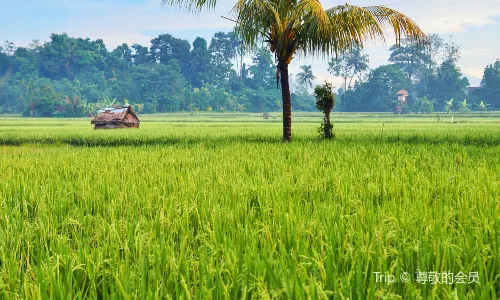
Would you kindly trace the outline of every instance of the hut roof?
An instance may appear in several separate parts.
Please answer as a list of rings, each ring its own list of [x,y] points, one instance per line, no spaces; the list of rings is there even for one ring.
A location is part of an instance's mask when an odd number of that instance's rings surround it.
[[[408,96],[410,94],[405,90],[403,89],[397,92],[398,97],[400,95]]]
[[[93,124],[97,124],[112,123],[121,122],[128,123],[124,121],[125,117],[130,114],[138,120],[137,116],[133,111],[130,106],[122,106],[120,107],[108,108],[104,108],[97,111],[97,116],[90,122]]]
[[[468,87],[468,94],[469,96],[476,91],[482,88],[480,87]]]

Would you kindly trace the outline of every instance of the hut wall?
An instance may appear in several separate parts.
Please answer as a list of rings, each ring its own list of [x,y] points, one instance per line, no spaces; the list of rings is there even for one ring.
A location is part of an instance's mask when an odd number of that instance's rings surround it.
[[[131,114],[127,114],[124,118],[123,121],[124,123],[128,123],[128,127],[132,127],[135,128],[139,127],[139,124],[138,120],[135,116]]]
[[[103,124],[96,124],[94,128],[95,129],[112,129],[123,128],[127,128],[129,127],[124,124],[120,123],[107,123]]]

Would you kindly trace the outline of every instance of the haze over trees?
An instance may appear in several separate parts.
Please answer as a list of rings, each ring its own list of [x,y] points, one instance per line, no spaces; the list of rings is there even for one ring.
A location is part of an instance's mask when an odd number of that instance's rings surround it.
[[[487,103],[497,109],[500,109],[500,60],[497,59],[495,63],[488,66],[485,69],[482,81],[481,82],[481,88],[477,92],[476,99],[483,99]],[[483,103],[482,105],[476,101],[475,105],[477,103],[483,112],[487,104]]]
[[[357,70],[361,75],[354,79],[355,83],[339,90],[340,100],[337,109],[343,111],[391,111],[395,108],[396,92],[405,88],[409,93],[407,110],[419,113],[430,113],[434,111],[445,111],[448,106],[450,111],[460,110],[459,103],[466,99],[478,110],[481,102],[494,105],[499,109],[498,95],[499,80],[495,81],[499,76],[493,71],[494,65],[488,66],[485,71],[480,89],[469,95],[468,91],[469,83],[468,79],[464,77],[458,65],[460,57],[460,47],[451,41],[446,42],[436,34],[430,34],[429,39],[430,47],[420,47],[418,44],[405,39],[399,47],[394,44],[390,49],[389,63],[367,72],[358,66],[363,66],[366,59],[362,52],[356,56],[351,54],[330,62],[330,71],[333,75],[340,76],[346,79]],[[447,105],[451,99],[457,99],[452,106]],[[357,58],[349,64],[353,57]],[[500,62],[496,66],[500,68]]]
[[[250,65],[241,62],[241,41],[233,33],[219,32],[214,35],[209,43],[200,37],[191,43],[168,34],[162,34],[152,40],[150,46],[122,44],[110,51],[106,48],[104,41],[70,37],[65,34],[52,34],[47,42],[34,41],[27,47],[18,47],[10,42],[5,42],[0,48],[0,113],[15,113],[33,117],[70,116],[90,116],[100,107],[123,103],[126,99],[140,113],[191,111],[218,111],[275,112],[282,109],[281,94],[276,81],[276,64],[271,52],[262,46],[252,54]],[[388,64],[369,70],[368,66],[369,58],[360,47],[328,60],[328,66],[332,76],[341,76],[343,83],[338,88],[336,111],[362,111],[389,112],[394,110],[395,93],[402,88],[409,92],[407,112],[428,113],[435,111],[458,111],[463,100],[467,99],[469,109],[482,112],[500,109],[500,60],[486,66],[480,88],[468,95],[467,90],[469,83],[458,67],[460,56],[460,48],[452,42],[446,42],[437,35],[431,34],[429,40],[432,47],[423,48],[404,39],[400,47],[392,46]],[[316,76],[313,67],[305,64],[294,77],[291,95],[293,111],[316,111],[311,87]],[[454,99],[449,107],[445,104]]]
[[[93,41],[87,38],[73,38],[63,34],[53,34],[48,42],[41,44],[36,40],[27,47],[17,47],[8,41],[0,47],[0,113],[22,113],[26,116],[90,116],[97,108],[115,103],[123,103],[126,98],[140,113],[168,112],[202,110],[262,112],[281,110],[281,96],[276,84],[276,65],[269,50],[260,47],[253,55],[251,65],[237,63],[238,42],[233,33],[217,32],[209,44],[200,37],[193,46],[187,41],[163,34],[152,40],[151,47],[122,44],[112,51],[108,50],[102,40]],[[368,58],[361,47],[329,61],[331,75],[343,77],[344,85],[339,86],[336,111],[390,111],[394,109],[395,92],[403,88],[410,92],[408,111],[419,112],[445,111],[446,102],[453,98],[457,99],[449,109],[458,111],[460,102],[467,98],[470,108],[479,111],[500,109],[500,60],[486,67],[480,88],[467,96],[468,82],[458,67],[460,49],[454,44],[445,42],[438,35],[430,35],[432,50],[418,48],[405,42],[399,47],[393,47],[388,64],[372,70],[367,69]],[[304,65],[295,77],[291,98],[293,109],[299,111],[315,111],[315,101],[310,88],[315,76],[311,65]],[[407,55],[412,48],[417,54]]]
[[[0,49],[0,113],[22,113],[26,116],[78,116],[89,115],[100,106],[122,103],[126,100],[141,113],[169,112],[198,110],[229,111],[243,110],[253,112],[275,111],[280,95],[275,83],[275,64],[268,50],[262,49],[253,53],[251,65],[241,65],[237,70],[233,62],[238,50],[238,42],[233,33],[217,32],[209,42],[199,37],[191,44],[187,41],[168,34],[162,34],[152,40],[150,46],[123,44],[111,51],[106,48],[104,41],[70,37],[65,34],[52,34],[49,41],[42,44],[36,40],[27,47],[17,47],[12,43],[6,42]],[[315,104],[312,98],[294,94],[294,104],[304,110],[314,110]]]

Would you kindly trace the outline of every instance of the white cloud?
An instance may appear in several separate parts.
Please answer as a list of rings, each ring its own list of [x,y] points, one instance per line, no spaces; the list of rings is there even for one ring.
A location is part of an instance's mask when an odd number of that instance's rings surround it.
[[[114,47],[122,41],[143,43],[151,38],[148,34],[152,32],[179,30],[187,30],[232,28],[234,24],[220,16],[229,14],[236,0],[219,0],[215,10],[206,10],[197,14],[176,8],[162,7],[159,0],[148,0],[144,3],[108,2],[93,0],[45,0],[43,6],[67,10],[68,16],[64,22],[60,24],[60,28],[54,28],[54,32],[67,32],[72,35],[102,38]],[[392,0],[384,4],[399,10],[413,18],[427,32],[450,33],[463,31],[467,28],[494,24],[493,17],[500,16],[500,0],[478,0],[472,3],[464,0],[432,0],[410,1]],[[381,4],[377,1],[369,0],[354,0],[349,3],[364,6]],[[339,3],[335,1],[322,1],[325,7],[330,7]],[[393,43],[389,39],[387,43]]]
[[[101,13],[97,16],[85,16],[69,20],[66,32],[71,35],[78,36],[87,36],[93,39],[102,38],[108,46],[111,49],[124,42],[131,43],[138,43],[147,45],[152,38],[160,33],[178,30],[187,30],[232,28],[231,22],[215,15],[215,12],[211,12],[195,15],[182,10],[161,8],[159,1],[150,1],[146,4],[130,4],[123,7],[105,6],[103,5],[100,9]]]
[[[459,32],[464,30],[468,27],[482,26],[490,24],[494,24],[493,18],[500,15],[500,1],[496,0],[477,0],[472,2],[468,0],[422,0],[418,1],[410,0],[394,0],[384,1],[362,0],[349,1],[350,4],[363,6],[378,5],[382,4],[400,11],[404,13],[410,17],[420,25],[424,31],[428,32],[445,33]],[[333,6],[339,4],[335,1],[323,1],[325,7]]]
[[[67,9],[70,16],[59,31],[79,36],[102,38],[113,47],[122,41],[142,43],[151,39],[148,33],[178,30],[220,29],[222,28],[231,29],[235,24],[219,16],[229,14],[236,0],[219,0],[215,10],[208,10],[195,14],[176,8],[162,7],[159,0],[149,0],[145,3],[112,3],[93,0],[89,1],[49,0],[51,5]],[[467,28],[494,24],[493,17],[500,16],[500,0],[478,0],[473,3],[462,0],[444,0],[400,1],[392,0],[386,5],[397,9],[410,16],[427,32],[448,33],[461,32]],[[380,3],[370,0],[360,0],[351,2],[357,5],[375,5]],[[339,2],[323,1],[325,7],[331,7]],[[393,43],[389,39],[387,43]]]
[[[484,68],[470,67],[464,67],[466,68],[462,68],[462,71],[465,76],[468,76],[480,79],[482,78],[484,72]]]
[[[471,57],[481,57],[488,56],[492,54],[495,54],[495,49],[493,48],[465,48],[467,49],[462,49],[461,52],[462,56]]]

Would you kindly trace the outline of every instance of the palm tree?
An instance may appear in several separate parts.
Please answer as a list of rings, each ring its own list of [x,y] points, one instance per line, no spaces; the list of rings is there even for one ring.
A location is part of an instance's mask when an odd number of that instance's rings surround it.
[[[67,96],[65,96],[65,102],[70,106],[72,115],[75,116],[76,116],[78,109],[79,106],[82,106],[80,105],[86,101],[84,100],[82,101],[81,97],[75,94],[71,98]]]
[[[399,12],[383,6],[362,7],[347,5],[341,5],[328,9],[324,9],[319,0],[238,0],[232,11],[235,17],[236,26],[235,30],[242,38],[243,44],[247,50],[255,50],[262,42],[266,42],[275,56],[277,63],[277,75],[281,82],[283,109],[283,141],[291,141],[291,103],[289,82],[288,65],[296,54],[326,55],[333,54],[337,55],[348,51],[356,46],[362,46],[365,41],[376,39],[384,41],[387,34],[391,31],[395,33],[397,45],[403,39],[408,38],[419,43],[426,40],[426,36],[418,26],[410,18]],[[163,3],[183,6],[193,10],[198,10],[204,7],[214,8],[217,0],[162,0]]]
[[[35,107],[36,107],[40,99],[39,100],[41,90],[40,87],[40,80],[31,78],[26,82],[25,80],[22,80],[23,92],[23,98],[30,111],[30,117],[34,116]]]
[[[75,42],[72,42],[68,53],[66,57],[65,68],[67,77],[70,81],[74,79],[74,67],[76,63],[77,59],[77,48]]]
[[[300,85],[305,86],[311,88],[313,87],[313,81],[317,78],[313,75],[311,65],[303,65],[300,68],[303,70],[297,74],[298,81]]]

